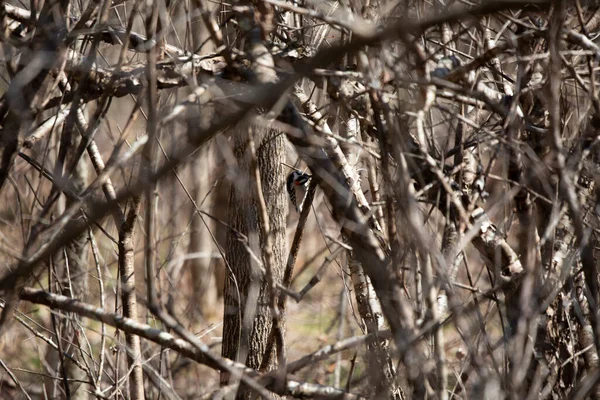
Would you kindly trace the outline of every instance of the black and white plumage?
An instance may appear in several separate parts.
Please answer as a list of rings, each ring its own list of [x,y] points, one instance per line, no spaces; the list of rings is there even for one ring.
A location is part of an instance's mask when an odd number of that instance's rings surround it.
[[[304,201],[307,191],[308,184],[312,176],[299,170],[295,170],[288,175],[286,186],[291,201],[294,206],[299,214],[302,210],[302,205]]]

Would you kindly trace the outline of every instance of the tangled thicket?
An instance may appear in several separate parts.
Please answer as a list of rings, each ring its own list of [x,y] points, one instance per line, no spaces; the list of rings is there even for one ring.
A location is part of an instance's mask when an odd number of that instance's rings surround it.
[[[600,224],[600,104],[597,79],[600,59],[600,3],[585,0],[491,1],[354,0],[124,1],[45,0],[28,3],[0,2],[1,83],[0,118],[0,398],[279,398],[547,398],[600,399],[599,256],[596,247]],[[290,166],[313,175],[300,214],[288,204],[285,183]],[[318,302],[328,312],[314,315]]]

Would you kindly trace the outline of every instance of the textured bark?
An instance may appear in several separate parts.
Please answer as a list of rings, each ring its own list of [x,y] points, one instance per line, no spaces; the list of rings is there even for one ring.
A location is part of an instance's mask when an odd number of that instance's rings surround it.
[[[231,190],[229,209],[229,223],[231,227],[247,237],[249,249],[255,254],[261,256],[256,202],[251,191],[251,179],[248,168],[249,162],[248,135],[253,134],[255,142],[260,144],[257,150],[257,155],[262,184],[262,189],[268,211],[273,243],[273,255],[275,267],[273,274],[275,281],[281,284],[286,258],[286,243],[285,218],[287,211],[287,200],[284,188],[284,136],[272,130],[265,134],[259,129],[243,123],[237,129],[235,143],[235,153],[239,166],[236,180]],[[261,266],[250,256],[244,240],[233,232],[229,234],[226,255],[229,266],[225,282],[224,299],[225,307],[223,333],[223,356],[244,363],[251,368],[258,368],[263,364],[269,371],[276,366],[275,352],[264,354],[272,325],[272,316],[269,307],[271,294]],[[252,398],[251,393],[240,391],[240,398]],[[229,377],[222,375],[222,381],[226,382]],[[268,362],[263,363],[264,357],[268,357]]]
[[[379,301],[369,279],[365,275],[361,264],[353,258],[352,252],[348,251],[349,266],[358,310],[367,332],[370,334],[378,335],[384,328],[384,318]],[[384,341],[374,341],[367,344],[367,348],[369,352],[368,360],[369,364],[369,374],[373,380],[371,384],[375,389],[374,394],[379,398],[404,399],[405,396],[395,379],[395,369],[390,355],[390,351],[388,343]]]
[[[362,265],[355,258],[352,251],[348,251],[348,262],[358,310],[367,332],[376,334],[383,329],[384,319],[380,304],[369,278],[365,275]],[[369,372],[372,379],[371,385],[374,389],[374,395],[378,398],[387,398],[400,399],[404,396],[394,379],[395,371],[387,342],[374,341],[367,346],[369,353],[368,361],[369,365]],[[356,167],[361,157],[355,147],[344,141],[340,142],[328,135],[327,140],[331,147],[330,156],[339,169],[344,172],[347,181],[362,211],[368,216],[371,212],[371,208],[362,190],[360,177]],[[341,136],[352,141],[358,136],[359,128],[359,122],[355,117],[342,111],[343,118],[346,122],[346,129],[342,130]],[[321,128],[326,132],[331,133],[330,129],[320,113],[312,103],[307,101],[302,101],[306,109],[310,107],[310,115],[319,122]],[[370,217],[370,224],[380,232],[384,229],[378,224],[377,213]],[[303,94],[296,94],[301,98]]]
[[[119,232],[118,255],[119,272],[121,279],[121,297],[124,316],[132,320],[137,321],[137,302],[135,290],[135,267],[134,260],[135,256],[133,242],[134,225],[139,209],[139,199],[130,212],[126,221],[120,228]],[[128,367],[132,370],[129,381],[130,391],[130,399],[135,400],[144,399],[143,380],[140,339],[137,335],[126,333]]]
[[[228,271],[224,291],[223,356],[245,363],[252,368],[270,370],[278,366],[274,347],[269,347],[269,354],[265,353],[273,326],[273,315],[269,305],[276,305],[274,286],[282,283],[287,258],[286,235],[287,195],[285,191],[285,173],[283,163],[285,159],[285,137],[279,132],[259,127],[246,120],[238,124],[234,150],[240,172],[231,190],[229,209],[229,225],[248,238],[244,246],[237,234],[230,233],[227,246]],[[256,15],[240,12],[238,18],[246,44],[246,49],[251,60],[251,78],[256,83],[267,84],[277,81],[273,58],[262,41],[269,35],[271,27],[268,22],[273,15],[273,7],[259,4],[254,11],[259,13],[260,29],[256,24]],[[252,190],[253,175],[255,171],[249,171],[252,157],[250,142],[255,143],[257,163],[260,175],[262,193],[266,204],[270,229],[262,229],[258,215],[258,201]],[[267,261],[262,256],[260,269],[257,260],[252,260],[248,250],[260,257],[260,244],[265,242],[265,238],[259,236],[270,230],[272,247]],[[255,394],[243,388],[238,392],[238,398],[254,398]],[[263,265],[270,269],[273,290],[267,281]],[[281,336],[285,335],[285,324],[280,321],[279,328]],[[241,2],[254,9],[255,3]],[[222,383],[228,380],[228,376],[222,375]],[[283,351],[286,343],[280,343],[279,348]]]
[[[89,249],[87,245],[87,241],[88,235],[85,233],[80,235],[67,246],[66,251],[68,263],[67,277],[69,280],[69,285],[64,288],[68,289],[70,297],[86,301],[88,289],[88,261]],[[77,191],[80,192],[86,187],[88,171],[84,161],[80,160],[71,179],[74,184]],[[61,322],[66,325],[70,325],[68,341],[78,346],[85,344],[77,339],[80,335],[77,334],[80,317],[76,315],[75,320],[62,319]],[[67,376],[71,379],[80,381],[87,379],[85,372],[70,361],[67,365]],[[71,400],[88,399],[88,394],[82,389],[86,386],[79,383],[74,383]],[[83,352],[78,352],[79,356],[83,356]]]

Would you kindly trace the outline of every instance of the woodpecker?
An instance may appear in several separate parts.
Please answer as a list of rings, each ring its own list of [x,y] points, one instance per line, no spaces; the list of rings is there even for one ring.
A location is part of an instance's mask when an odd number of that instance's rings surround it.
[[[302,210],[302,206],[305,197],[307,193],[308,184],[312,176],[299,170],[295,170],[288,175],[287,182],[287,189],[290,199],[296,210],[299,214]]]

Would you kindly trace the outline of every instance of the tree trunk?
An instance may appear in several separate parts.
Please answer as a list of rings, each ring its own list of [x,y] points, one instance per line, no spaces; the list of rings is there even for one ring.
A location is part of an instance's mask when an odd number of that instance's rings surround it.
[[[273,243],[273,255],[275,267],[273,274],[275,281],[281,283],[286,257],[286,241],[285,218],[287,211],[287,202],[284,186],[284,136],[270,129],[267,133],[242,122],[237,130],[238,135],[235,140],[235,154],[239,164],[238,179],[231,188],[229,208],[229,223],[231,228],[246,236],[248,243],[233,231],[229,233],[226,255],[228,266],[224,294],[223,356],[245,363],[248,367],[257,369],[263,364],[269,371],[276,366],[275,350],[268,354],[264,354],[266,346],[272,326],[272,314],[269,306],[271,293],[261,266],[251,257],[246,246],[260,258],[260,234],[256,202],[251,190],[251,178],[249,168],[249,159],[248,136],[253,134],[255,142],[259,143],[257,155],[262,184],[262,189],[268,211]],[[243,390],[239,392],[238,398],[251,398],[252,394]],[[222,374],[222,383],[227,382],[228,376]],[[267,362],[263,362],[263,357],[268,357]]]
[[[192,211],[193,217],[191,225],[188,254],[198,254],[186,262],[192,276],[193,296],[192,301],[194,305],[193,310],[198,316],[207,317],[214,314],[216,310],[217,293],[216,274],[214,273],[215,261],[211,255],[216,250],[209,229],[214,232],[216,223],[199,215],[194,207]],[[191,167],[193,172],[194,180],[193,194],[196,205],[199,209],[208,209],[213,202],[211,196],[205,198],[211,187],[213,166],[212,147],[205,147],[200,150]]]
[[[218,282],[219,277],[216,271],[220,260],[213,258],[207,254],[216,252],[216,244],[213,237],[222,227],[211,219],[200,216],[193,207],[190,240],[187,253],[206,253],[206,256],[195,257],[186,262],[186,268],[189,268],[192,276],[193,298],[193,309],[197,316],[208,317],[215,315],[218,297],[222,294],[222,282]],[[193,192],[194,200],[199,209],[208,210],[218,218],[223,217],[214,214],[215,210],[211,207],[218,201],[215,196],[218,188],[212,188],[213,180],[217,175],[217,159],[215,146],[207,145],[200,149],[191,166],[193,185]],[[215,48],[214,43],[210,40],[210,33],[202,17],[195,21],[191,34],[194,44],[194,48],[202,48],[203,53],[212,53]],[[206,110],[210,107],[204,106],[199,118],[194,118],[193,122],[188,125],[188,131],[192,132],[196,131],[198,126],[206,130],[210,125],[213,113]],[[208,2],[204,5],[206,13],[213,12],[219,8],[218,4]],[[225,209],[217,205],[217,209]],[[210,195],[206,197],[210,190]]]
[[[137,321],[137,302],[135,288],[135,256],[133,240],[134,227],[139,211],[141,198],[137,198],[134,202],[125,222],[119,229],[118,256],[119,272],[121,279],[121,296],[123,311],[123,316],[131,319]],[[130,397],[133,400],[144,400],[143,376],[140,337],[126,332],[126,337],[128,368],[132,369],[129,385]]]

